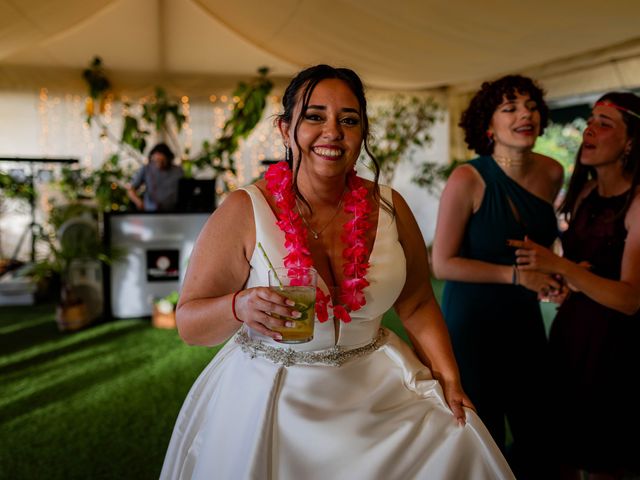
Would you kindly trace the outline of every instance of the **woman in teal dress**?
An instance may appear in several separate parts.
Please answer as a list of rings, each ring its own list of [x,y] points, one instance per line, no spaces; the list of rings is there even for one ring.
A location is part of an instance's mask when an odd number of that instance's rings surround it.
[[[562,285],[551,275],[530,271],[521,271],[516,267],[514,249],[507,244],[507,240],[529,238],[549,247],[557,236],[557,224],[552,204],[562,184],[564,170],[556,160],[531,152],[536,140],[547,124],[548,111],[540,88],[529,78],[513,75],[482,85],[463,114],[460,126],[464,129],[466,143],[481,156],[454,170],[442,194],[433,248],[433,270],[436,277],[446,279],[442,308],[450,333],[464,388],[498,445],[505,450],[505,417],[508,422],[513,440],[507,456],[517,478],[549,478],[551,466],[544,461],[549,459],[545,409],[549,393],[546,387],[547,341],[538,301],[539,297]]]

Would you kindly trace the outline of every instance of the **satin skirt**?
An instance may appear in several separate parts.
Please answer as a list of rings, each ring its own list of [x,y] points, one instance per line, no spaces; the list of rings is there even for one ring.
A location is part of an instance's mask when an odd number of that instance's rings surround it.
[[[374,352],[351,360],[339,367],[322,365],[301,365],[283,366],[261,357],[252,358],[231,339],[206,368],[194,384],[178,416],[161,474],[161,479],[368,479],[510,479],[515,477],[485,427],[473,411],[467,410],[467,424],[463,427],[458,425],[446,403],[440,385],[407,345],[392,332],[387,331],[385,344]]]

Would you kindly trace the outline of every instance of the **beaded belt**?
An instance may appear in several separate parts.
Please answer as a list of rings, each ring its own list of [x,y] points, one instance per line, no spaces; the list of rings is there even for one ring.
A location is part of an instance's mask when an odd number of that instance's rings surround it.
[[[378,332],[377,336],[369,343],[361,347],[348,350],[341,346],[337,345],[325,350],[319,351],[297,351],[290,348],[284,348],[274,347],[266,344],[260,340],[253,340],[247,335],[246,331],[242,330],[235,335],[235,342],[239,344],[244,352],[249,354],[251,358],[262,357],[287,367],[298,364],[304,364],[308,365],[319,364],[331,366],[340,366],[349,360],[363,356],[373,352],[380,348],[385,342],[386,332],[381,328]]]

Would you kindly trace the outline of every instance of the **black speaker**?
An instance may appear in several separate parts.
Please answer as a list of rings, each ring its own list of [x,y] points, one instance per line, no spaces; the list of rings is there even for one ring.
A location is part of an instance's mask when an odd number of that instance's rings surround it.
[[[183,178],[179,180],[178,189],[178,197],[177,210],[181,212],[213,212],[216,206],[216,179],[203,179]]]

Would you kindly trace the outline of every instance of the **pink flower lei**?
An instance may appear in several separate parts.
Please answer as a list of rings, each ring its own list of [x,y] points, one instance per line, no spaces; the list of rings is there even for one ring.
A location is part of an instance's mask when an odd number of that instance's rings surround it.
[[[363,291],[369,284],[365,277],[369,267],[366,243],[366,232],[372,227],[367,218],[371,208],[367,199],[367,191],[361,179],[353,171],[348,174],[347,183],[349,190],[344,197],[344,211],[353,217],[343,225],[342,241],[345,245],[343,252],[343,270],[344,276],[339,297],[340,305],[331,305],[331,295],[325,295],[318,286],[316,290],[316,312],[319,322],[328,321],[328,307],[332,308],[334,317],[346,323],[351,321],[350,312],[357,311],[367,303]],[[296,209],[296,196],[292,187],[293,173],[286,162],[279,162],[270,166],[265,175],[268,190],[272,195],[278,208],[276,225],[285,233],[285,247],[289,253],[282,259],[286,268],[313,267],[313,262],[308,245],[308,231]]]

